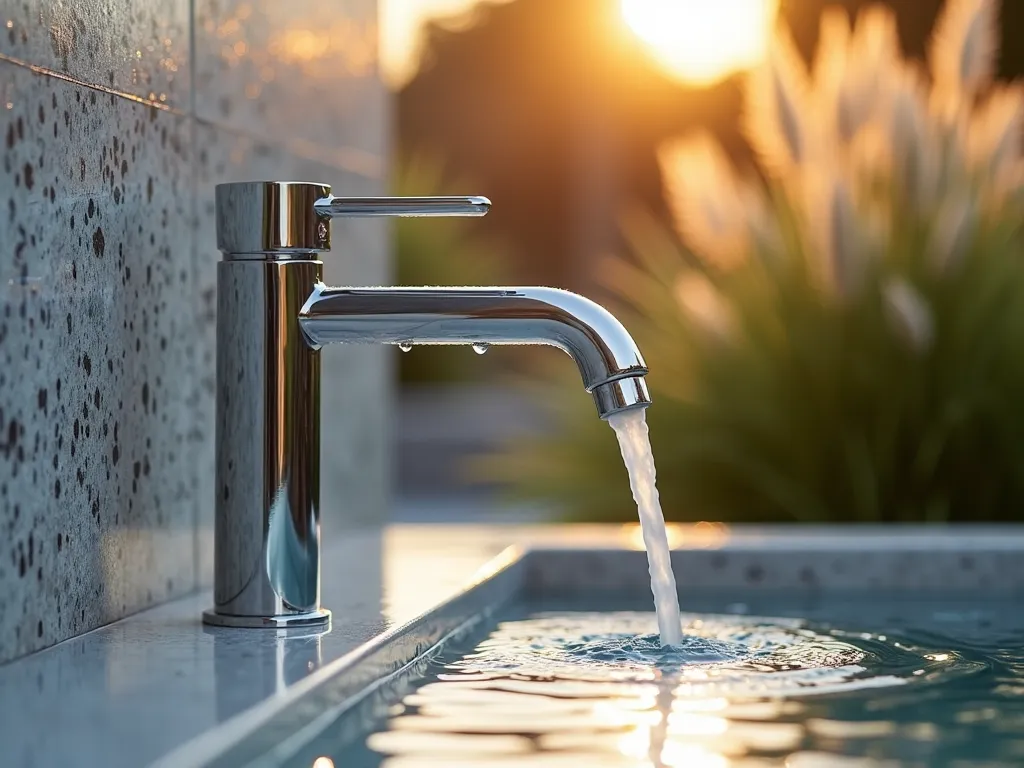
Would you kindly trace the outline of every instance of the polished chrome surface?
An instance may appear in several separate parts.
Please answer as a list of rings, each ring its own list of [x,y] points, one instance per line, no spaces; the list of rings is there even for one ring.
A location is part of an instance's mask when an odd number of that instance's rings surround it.
[[[298,323],[299,311],[321,276],[321,261],[226,261],[218,264],[217,423],[214,611],[203,618],[209,623],[254,626],[272,626],[328,620],[319,610],[319,548],[320,354],[306,343]]]
[[[586,391],[620,378],[646,375],[647,367],[634,341],[618,320],[600,305],[572,292],[546,287],[334,288],[318,285],[300,313],[300,326],[314,347],[329,343],[348,343],[504,345],[539,344],[555,346],[568,353],[577,363]],[[615,397],[604,397],[597,402],[603,418],[618,409]],[[630,408],[641,404],[640,397],[624,395],[619,400]]]
[[[619,321],[600,305],[569,291],[543,287],[329,288],[321,283],[322,267],[316,253],[330,247],[330,219],[337,216],[476,216],[485,214],[491,203],[484,197],[394,198],[334,198],[327,185],[299,182],[248,182],[217,186],[218,247],[225,253],[218,270],[215,607],[204,614],[204,622],[228,626],[289,627],[327,622],[330,614],[320,609],[319,554],[320,346],[330,343],[442,344],[489,345],[540,344],[560,348],[573,358],[602,418],[627,409],[646,407],[651,403],[644,378],[648,370],[635,343]]]
[[[307,678],[324,665],[323,639],[330,631],[330,626],[322,623],[302,627],[293,623],[284,628],[253,633],[225,633],[214,627],[203,627],[204,639],[212,640],[214,680],[229,680],[238,673],[239,655],[238,639],[240,635],[249,638],[251,643],[245,652],[245,684],[262,700],[286,695],[293,686]],[[223,722],[237,715],[239,704],[237,695],[238,681],[233,685],[217,686],[215,693],[217,720]]]
[[[644,376],[632,376],[615,380],[596,386],[592,392],[600,416],[603,420],[616,413],[637,408],[647,408],[651,403],[650,397]]]
[[[395,197],[336,197],[329,195],[315,203],[315,210],[323,216],[338,217],[428,217],[447,216],[478,217],[487,214],[491,204],[488,198],[480,196]]]
[[[203,622],[209,625],[240,628],[264,628],[295,632],[307,632],[313,627],[319,632],[328,631],[332,613],[324,609],[319,609],[305,613],[293,613],[270,616],[251,616],[224,614],[219,613],[216,608],[203,611]]]
[[[309,259],[314,252],[330,250],[330,218],[396,216],[409,217],[456,216],[481,216],[487,213],[491,203],[487,198],[478,196],[416,197],[333,197],[330,186],[318,183],[269,181],[221,184],[216,187],[216,208],[218,247],[230,260],[273,259]]]
[[[330,225],[315,209],[316,202],[330,195],[331,187],[322,184],[299,182],[241,182],[216,185],[217,246],[229,260],[264,259],[311,258],[310,252],[330,250]]]

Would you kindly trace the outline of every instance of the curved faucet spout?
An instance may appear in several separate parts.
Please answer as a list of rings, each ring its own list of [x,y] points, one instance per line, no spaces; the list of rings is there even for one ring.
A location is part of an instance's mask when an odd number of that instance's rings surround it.
[[[544,287],[403,287],[331,288],[318,284],[300,312],[299,324],[313,348],[330,343],[375,343],[404,345],[471,344],[502,345],[538,344],[554,346],[568,353],[577,364],[586,390],[594,395],[601,419],[630,408],[645,407],[651,403],[644,379],[648,370],[638,347],[620,322],[607,310],[589,299],[568,291]]]

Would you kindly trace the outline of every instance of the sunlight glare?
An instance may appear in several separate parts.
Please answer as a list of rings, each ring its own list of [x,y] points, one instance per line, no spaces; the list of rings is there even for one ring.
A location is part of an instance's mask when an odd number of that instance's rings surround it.
[[[428,24],[433,21],[443,20],[447,28],[461,28],[471,19],[474,9],[481,5],[502,3],[510,0],[379,0],[380,48],[380,62],[383,79],[395,90],[399,89],[415,76],[422,56],[423,34]]]
[[[644,43],[651,53],[668,72],[683,81],[698,85],[709,85],[737,71],[753,66],[764,57],[776,14],[778,0],[621,0],[621,13],[626,24]]]

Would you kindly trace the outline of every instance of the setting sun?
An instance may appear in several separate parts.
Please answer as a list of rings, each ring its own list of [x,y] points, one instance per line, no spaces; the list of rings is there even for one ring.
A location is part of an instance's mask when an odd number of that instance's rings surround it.
[[[779,0],[621,0],[622,16],[629,28],[640,38],[663,67],[678,79],[697,84],[709,84],[755,64],[764,56]]]

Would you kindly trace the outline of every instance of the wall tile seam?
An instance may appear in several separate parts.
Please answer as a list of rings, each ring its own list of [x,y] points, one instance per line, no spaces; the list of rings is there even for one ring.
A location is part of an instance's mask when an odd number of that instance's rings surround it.
[[[189,158],[190,206],[191,223],[190,232],[191,251],[190,266],[190,280],[193,297],[198,297],[200,281],[200,255],[198,190],[200,171],[198,162],[199,154],[197,150],[198,130],[196,116],[196,0],[189,0],[188,11],[189,111],[190,117],[188,128],[191,150]],[[200,539],[203,518],[202,505],[210,502],[197,496],[193,508],[192,552],[193,592],[202,588],[202,547]],[[192,470],[193,482],[199,483],[201,451],[192,451]],[[200,327],[200,311],[194,319],[197,338],[201,338]],[[198,404],[193,417],[198,419]],[[194,376],[199,377],[198,368]]]
[[[190,84],[189,107],[184,110],[174,106],[79,78],[5,54],[0,52],[0,63],[24,68],[39,76],[53,78],[74,86],[121,98],[140,105],[160,110],[182,118],[190,118],[203,126],[278,148],[300,159],[320,162],[327,166],[371,180],[379,180],[384,166],[384,159],[382,155],[345,145],[330,145],[310,140],[290,138],[278,138],[257,132],[244,131],[223,122],[202,117],[195,113],[194,73],[190,73]]]
[[[0,52],[0,62],[24,68],[42,77],[50,77],[81,88],[98,91],[104,94],[122,98],[129,101],[183,117],[188,116],[189,113],[162,102],[78,78],[63,72],[29,62]]]

